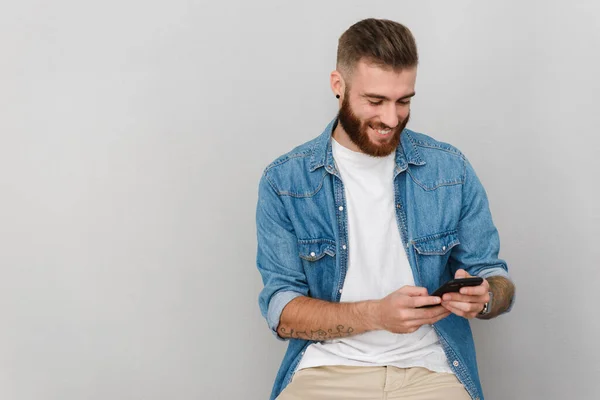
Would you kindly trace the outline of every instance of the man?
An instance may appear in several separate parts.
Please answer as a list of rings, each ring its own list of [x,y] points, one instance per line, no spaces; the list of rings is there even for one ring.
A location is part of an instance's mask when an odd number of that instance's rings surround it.
[[[405,128],[409,120],[411,99],[415,94],[417,51],[413,36],[405,26],[389,20],[366,19],[353,25],[339,38],[336,69],[331,75],[331,89],[339,101],[339,114],[319,137],[298,147],[268,165],[260,181],[257,211],[258,254],[257,264],[265,285],[259,297],[260,309],[277,338],[290,341],[270,399],[446,399],[483,399],[469,319],[495,317],[511,309],[514,292],[505,261],[498,259],[499,239],[483,188],[467,160],[456,148]],[[484,277],[483,284],[438,297],[428,295],[447,280],[472,276]]]

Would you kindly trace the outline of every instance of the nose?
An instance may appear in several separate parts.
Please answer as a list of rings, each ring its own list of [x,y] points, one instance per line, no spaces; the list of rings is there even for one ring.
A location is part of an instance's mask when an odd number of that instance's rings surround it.
[[[394,103],[390,101],[390,104],[387,104],[382,110],[382,114],[380,117],[380,121],[384,124],[390,128],[395,128],[398,124],[399,120],[396,107]]]

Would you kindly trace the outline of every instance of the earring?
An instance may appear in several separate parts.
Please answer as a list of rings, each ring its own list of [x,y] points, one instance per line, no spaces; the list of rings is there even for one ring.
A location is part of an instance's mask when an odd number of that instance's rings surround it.
[[[338,95],[337,93],[336,98],[339,99],[340,97],[339,93]]]

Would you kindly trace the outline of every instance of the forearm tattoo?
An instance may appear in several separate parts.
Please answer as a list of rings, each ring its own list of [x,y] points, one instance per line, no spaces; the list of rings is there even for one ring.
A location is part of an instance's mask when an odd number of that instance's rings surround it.
[[[342,325],[338,325],[335,329],[329,329],[325,330],[321,329],[315,330],[297,331],[293,329],[288,330],[284,327],[280,327],[278,331],[279,335],[283,338],[299,339],[315,341],[320,341],[351,336],[354,330],[352,327],[346,327]]]

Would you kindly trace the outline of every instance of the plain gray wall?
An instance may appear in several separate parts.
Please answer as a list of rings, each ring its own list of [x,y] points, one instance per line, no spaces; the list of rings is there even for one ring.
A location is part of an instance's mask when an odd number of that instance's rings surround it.
[[[0,398],[4,400],[156,399],[267,399],[285,346],[273,338],[259,312],[256,299],[262,283],[256,269],[254,214],[258,179],[264,167],[277,156],[320,133],[337,110],[327,79],[334,66],[337,38],[353,22],[371,16],[398,20],[411,28],[417,38],[421,59],[410,127],[456,145],[469,157],[488,191],[505,258],[519,290],[514,312],[491,322],[473,321],[483,384],[488,399],[598,399],[600,325],[597,316],[600,246],[598,190],[600,31],[600,5],[594,1],[368,1],[231,1],[227,2],[112,0],[102,2],[5,0],[0,4]]]

